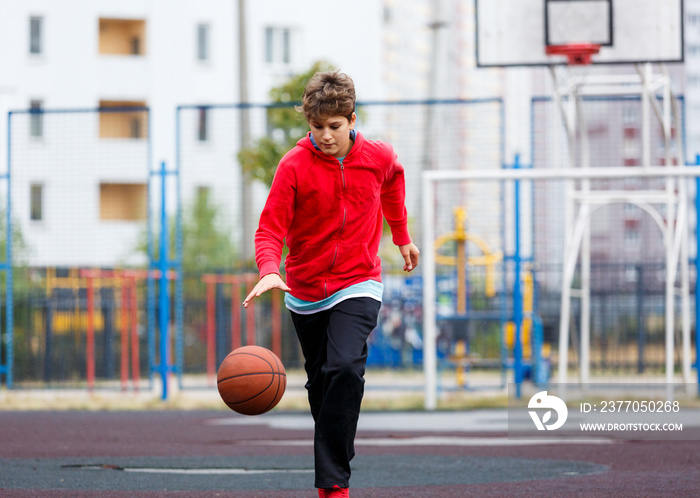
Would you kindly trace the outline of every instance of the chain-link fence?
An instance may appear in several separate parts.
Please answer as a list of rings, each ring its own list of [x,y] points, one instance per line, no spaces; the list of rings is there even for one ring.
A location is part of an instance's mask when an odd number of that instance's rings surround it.
[[[580,118],[575,141],[570,142],[562,122],[562,108],[551,97],[532,100],[533,164],[535,168],[559,169],[589,167],[603,170],[615,167],[629,167],[630,175],[625,179],[604,178],[582,182],[548,181],[532,182],[532,228],[534,236],[530,247],[538,289],[539,308],[543,318],[546,341],[556,345],[559,333],[562,274],[565,246],[563,238],[570,226],[576,203],[586,201],[601,204],[590,217],[590,271],[584,274],[579,263],[573,285],[580,288],[582,277],[590,278],[590,366],[592,374],[610,373],[658,375],[663,372],[664,362],[665,313],[666,241],[658,223],[676,215],[682,201],[690,213],[695,210],[689,199],[678,198],[678,184],[670,179],[635,176],[645,162],[652,167],[677,167],[686,153],[680,149],[684,135],[683,98],[678,101],[679,120],[671,120],[670,135],[666,137],[660,120],[652,114],[647,130],[643,125],[643,100],[638,96],[610,97],[587,96],[580,99],[577,110]],[[575,296],[572,300],[570,368],[577,370],[579,366],[582,301]],[[675,298],[676,306],[675,357],[678,362],[681,357],[680,298]],[[694,257],[695,216],[688,216],[690,258]],[[689,191],[694,192],[694,181],[680,180]],[[680,271],[675,286],[680,291]],[[696,276],[691,273],[691,289]],[[664,102],[658,98],[659,108]]]
[[[145,272],[157,257],[159,227],[152,220],[160,206],[160,181],[153,181],[148,110],[141,108],[94,111],[30,111],[11,114],[9,139],[14,241],[14,373],[19,386],[84,384],[92,367],[99,386],[130,386],[149,375],[157,359],[151,330],[157,314],[156,287]],[[287,368],[301,368],[302,359],[289,316],[270,295],[259,300],[251,313],[238,307],[256,271],[252,257],[253,234],[267,194],[266,181],[274,170],[276,155],[288,149],[307,129],[290,105],[185,106],[177,109],[177,163],[166,190],[178,192],[178,205],[167,205],[182,235],[181,309],[170,312],[174,335],[169,354],[186,387],[211,383],[211,373],[234,345],[252,342],[278,349]],[[568,228],[566,190],[572,185],[562,180],[523,182],[516,210],[512,181],[446,181],[435,185],[434,247],[419,247],[423,253],[436,250],[438,354],[445,367],[508,369],[513,345],[515,242],[520,241],[518,257],[524,276],[519,291],[531,338],[540,333],[544,362],[556,359],[564,257],[563,236]],[[663,361],[664,242],[655,223],[637,203],[617,202],[597,210],[591,219],[591,369],[654,373]],[[501,99],[368,103],[358,105],[358,129],[367,139],[390,141],[406,171],[406,201],[412,238],[423,245],[421,173],[426,170],[499,171],[513,160],[504,156],[504,111]],[[387,238],[380,250],[384,272],[385,294],[379,325],[370,338],[369,367],[413,368],[423,364],[422,267],[408,277],[401,272],[402,258]],[[583,99],[592,168],[616,165],[638,166],[641,156],[640,99]],[[561,116],[552,99],[535,99],[532,104],[532,164],[522,167],[558,168],[568,163],[570,148],[561,131]],[[664,180],[628,178],[590,181],[591,189],[626,192],[664,189]],[[669,162],[661,132],[652,126],[652,165],[662,166]],[[244,175],[241,150],[253,153],[255,166]],[[570,363],[576,366],[579,344],[573,326]],[[581,308],[577,300],[572,300],[572,323],[580,323]],[[174,255],[178,230],[170,230]],[[522,353],[534,355],[532,343]],[[514,233],[516,216],[522,231]]]
[[[11,231],[13,254],[13,328],[7,332],[14,352],[14,378],[18,386],[84,384],[89,375],[106,380],[119,378],[119,364],[128,359],[135,364],[129,373],[140,371],[148,376],[146,292],[142,283],[134,289],[132,301],[124,307],[126,291],[121,280],[113,275],[103,278],[88,278],[86,270],[122,268],[145,268],[148,262],[147,239],[150,211],[149,172],[151,143],[148,109],[141,107],[124,108],[112,106],[94,110],[35,110],[9,113],[8,169],[11,187]],[[133,327],[127,323],[122,308],[128,308]],[[119,330],[129,327],[129,334],[125,337]],[[129,354],[129,345],[141,355]]]

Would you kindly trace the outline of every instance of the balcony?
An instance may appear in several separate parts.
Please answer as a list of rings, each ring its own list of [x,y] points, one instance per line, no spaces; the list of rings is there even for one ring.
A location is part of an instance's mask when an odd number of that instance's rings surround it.
[[[146,34],[146,22],[142,20],[118,19],[111,19],[101,18],[99,21],[99,51],[100,55],[119,55],[142,56],[146,55],[146,48],[145,44]]]

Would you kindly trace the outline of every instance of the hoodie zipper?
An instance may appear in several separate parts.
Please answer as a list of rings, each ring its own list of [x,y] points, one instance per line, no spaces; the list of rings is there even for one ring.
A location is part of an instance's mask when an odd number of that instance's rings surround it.
[[[342,190],[343,194],[346,189],[346,181],[344,171],[344,165],[341,161],[340,166],[341,175],[342,183]],[[343,232],[345,226],[347,213],[347,209],[344,205],[343,210],[343,219],[341,227],[339,231],[339,234]]]
[[[339,161],[342,184],[342,191],[344,192],[346,188],[346,181],[344,171],[344,167],[343,163]],[[343,210],[343,218],[341,226],[338,232],[339,236],[343,232],[346,224],[347,213],[347,209],[344,205]],[[334,254],[333,259],[328,269],[329,273],[334,266],[337,258],[339,247],[339,241],[336,241],[335,251]],[[328,298],[328,279],[327,277],[324,283],[324,296]]]

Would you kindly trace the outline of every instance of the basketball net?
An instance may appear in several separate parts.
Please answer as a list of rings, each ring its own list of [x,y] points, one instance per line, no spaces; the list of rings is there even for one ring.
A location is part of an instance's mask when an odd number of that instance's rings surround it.
[[[577,44],[555,45],[546,47],[546,55],[561,55],[566,56],[569,65],[590,65],[592,62],[592,56],[598,53],[601,46],[598,44],[581,43]]]
[[[570,93],[571,96],[578,91],[578,83],[585,80],[592,65],[592,57],[600,52],[601,45],[592,43],[571,43],[573,44],[553,45],[545,46],[545,51],[548,56],[562,56],[566,57],[566,64],[554,63],[549,67],[552,75],[555,87],[560,87],[555,92],[559,93],[565,88],[569,90],[563,93]]]

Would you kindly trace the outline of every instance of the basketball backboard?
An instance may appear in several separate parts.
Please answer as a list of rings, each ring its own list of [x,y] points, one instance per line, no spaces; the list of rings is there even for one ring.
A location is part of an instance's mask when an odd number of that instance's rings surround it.
[[[593,57],[593,64],[627,64],[645,62],[683,62],[683,13],[682,0],[476,0],[476,57],[478,67],[493,67],[562,64],[568,60],[562,55],[546,55],[546,46],[586,43],[601,45],[599,53]]]

